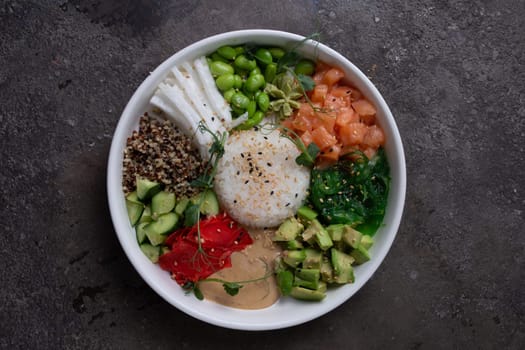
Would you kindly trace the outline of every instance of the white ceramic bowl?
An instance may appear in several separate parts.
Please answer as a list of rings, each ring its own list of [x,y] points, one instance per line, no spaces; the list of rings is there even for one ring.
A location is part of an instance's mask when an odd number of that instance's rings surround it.
[[[345,70],[346,80],[359,89],[377,107],[377,118],[386,135],[386,152],[391,169],[391,184],[384,224],[375,235],[375,243],[371,250],[372,260],[355,268],[355,283],[342,286],[328,291],[327,297],[321,302],[303,302],[288,298],[282,298],[273,306],[259,310],[238,310],[206,301],[199,301],[192,295],[186,295],[179,285],[170,278],[169,274],[150,262],[141,251],[136,241],[134,230],[129,223],[121,184],[123,152],[127,138],[138,125],[139,117],[150,107],[148,102],[156,87],[172,67],[187,60],[210,53],[224,45],[236,45],[250,42],[265,45],[291,47],[305,38],[291,33],[269,30],[243,30],[216,35],[202,40],[187,47],[173,55],[156,68],[134,93],[122,114],[114,135],[109,156],[107,180],[109,205],[114,226],[119,240],[127,256],[140,275],[161,297],[180,310],[196,318],[209,323],[227,328],[247,330],[267,330],[283,328],[300,324],[316,318],[334,309],[346,301],[361,288],[378,268],[389,250],[396,235],[401,218],[405,199],[406,175],[404,152],[400,136],[394,119],[386,103],[376,88],[360,70],[340,54],[324,45],[308,41],[298,51],[305,56],[315,57]]]

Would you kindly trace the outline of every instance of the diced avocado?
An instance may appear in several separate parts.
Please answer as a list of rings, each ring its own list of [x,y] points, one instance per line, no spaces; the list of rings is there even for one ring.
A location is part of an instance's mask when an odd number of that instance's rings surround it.
[[[324,292],[317,290],[313,290],[297,286],[294,286],[291,290],[290,295],[293,297],[297,299],[309,301],[320,301],[324,299],[326,295]]]
[[[136,228],[136,235],[137,241],[139,245],[145,242],[147,236],[145,231],[144,228],[144,227],[149,224],[146,222],[142,222],[144,223],[139,223]]]
[[[306,255],[304,262],[303,260],[303,268],[308,269],[320,269],[323,255],[322,252],[316,249],[312,248],[307,248],[304,250]]]
[[[137,191],[137,195],[138,199],[142,201],[150,199],[152,197],[161,190],[161,184],[147,179],[137,177],[136,182]]]
[[[126,199],[126,207],[129,219],[132,226],[135,226],[138,222],[141,216],[144,209],[144,205],[141,203],[133,202]]]
[[[319,247],[324,251],[328,250],[329,248],[333,246],[333,242],[330,237],[330,236],[327,231],[323,228],[317,232],[315,236],[315,239]]]
[[[294,282],[294,286],[299,286],[311,289],[317,289],[319,285],[320,273],[318,269],[299,269],[299,268],[295,270]]]
[[[128,200],[132,202],[139,203],[143,203],[138,199],[137,192],[135,191],[133,191],[126,196],[126,200]]]
[[[327,283],[321,280],[318,285],[317,291],[324,293],[326,293],[327,289]]]
[[[373,244],[374,242],[374,240],[372,236],[367,235],[363,235],[361,240],[360,245],[366,249],[367,250],[369,250]]]
[[[152,221],[153,220],[152,217],[151,210],[150,206],[146,205],[139,221],[139,223],[148,223]]]
[[[200,210],[201,214],[206,215],[213,216],[218,214],[219,212],[219,203],[215,193],[211,190],[207,190],[201,194]]]
[[[326,282],[329,283],[333,283],[334,281],[334,271],[332,265],[326,256],[322,261],[320,271],[321,276],[321,280]]]
[[[331,260],[334,271],[334,281],[339,284],[350,283],[354,282],[354,275],[352,265],[354,258],[334,248],[332,248],[330,252],[331,254]]]
[[[302,206],[297,210],[297,214],[301,220],[303,220],[307,222],[315,219],[318,215],[314,210],[307,206]]]
[[[292,250],[294,250],[303,249],[304,247],[303,243],[301,241],[294,239],[295,240],[288,241],[287,244],[287,249]]]
[[[337,242],[341,241],[343,234],[344,226],[346,225],[342,224],[334,224],[327,226],[326,229],[330,236],[332,240],[332,241]]]
[[[360,245],[355,249],[350,252],[350,255],[354,258],[356,263],[358,264],[362,264],[370,260],[370,256],[368,251],[362,246]]]
[[[293,286],[293,282],[294,278],[293,273],[289,270],[281,270],[276,273],[277,284],[280,290],[281,294],[285,296],[290,294],[291,290]]]
[[[299,264],[303,262],[306,257],[306,254],[304,250],[296,250],[288,251],[288,250],[283,252],[283,261],[288,265],[294,268],[298,266]]]
[[[161,235],[164,235],[172,232],[177,227],[179,220],[179,216],[173,212],[168,212],[170,213],[163,214],[158,217],[157,220],[152,222],[147,226],[151,231]]]
[[[303,231],[304,227],[295,217],[290,217],[282,222],[275,234],[272,241],[290,241],[295,240],[296,237]]]
[[[349,247],[356,248],[360,245],[362,234],[358,231],[354,229],[350,226],[345,224],[343,236],[343,240]]]
[[[314,219],[313,218],[302,234],[302,239],[312,245],[315,243],[315,237],[317,233],[321,230],[324,230],[323,226],[322,226],[318,220]]]
[[[187,197],[181,197],[177,202],[174,210],[177,215],[182,216],[188,205],[190,201]]]
[[[160,249],[156,246],[152,246],[151,244],[141,244],[140,247],[141,251],[145,254],[148,259],[154,263],[157,263],[159,258],[160,253]]]
[[[170,192],[160,191],[152,197],[151,204],[151,210],[153,214],[157,216],[163,214],[170,212],[174,209],[176,201],[175,194]]]

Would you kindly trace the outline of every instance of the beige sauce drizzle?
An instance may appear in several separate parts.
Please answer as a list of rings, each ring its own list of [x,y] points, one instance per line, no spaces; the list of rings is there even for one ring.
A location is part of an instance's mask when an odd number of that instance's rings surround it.
[[[233,253],[231,257],[232,261],[232,267],[221,270],[210,276],[210,278],[219,278],[230,282],[242,281],[260,278],[267,274],[273,270],[273,261],[279,254],[281,249],[270,240],[275,231],[269,230],[250,229],[249,231],[254,243],[246,248],[242,251]],[[237,295],[231,296],[224,291],[222,283],[212,282],[202,282],[198,285],[206,299],[217,303],[236,308],[245,309],[260,309],[265,308],[275,303],[280,297],[279,291],[273,274],[265,279],[260,281],[249,283],[245,283]]]

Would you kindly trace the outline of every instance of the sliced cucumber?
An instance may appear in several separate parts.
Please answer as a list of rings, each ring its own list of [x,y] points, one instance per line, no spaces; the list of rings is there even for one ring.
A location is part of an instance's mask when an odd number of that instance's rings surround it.
[[[150,206],[146,205],[142,214],[140,218],[139,223],[148,223],[152,221],[152,215]]]
[[[151,245],[156,246],[163,244],[166,239],[167,236],[157,233],[154,227],[153,228],[154,223],[149,223],[151,224],[148,224],[143,228],[144,232],[148,239],[151,244]]]
[[[137,196],[139,200],[143,201],[149,199],[161,190],[161,186],[160,183],[159,183],[142,178],[137,178],[136,180],[137,192]]]
[[[160,255],[160,248],[156,246],[154,246],[150,244],[144,243],[146,244],[141,244],[140,247],[141,251],[145,254],[148,259],[154,263],[157,263]]]
[[[126,200],[126,206],[129,219],[132,226],[135,226],[139,220],[141,216],[144,209],[144,205],[141,203],[134,202],[127,199]]]
[[[141,244],[145,242],[147,237],[146,235],[145,226],[149,224],[146,222],[142,222],[144,223],[139,223],[137,227],[136,228],[136,235],[138,243]]]
[[[200,210],[203,215],[207,215],[212,216],[217,215],[219,212],[219,205],[218,200],[215,194],[212,190],[207,190],[201,194],[201,199]]]
[[[164,191],[160,191],[152,197],[151,204],[151,210],[154,215],[159,215],[164,214],[170,212],[175,208],[176,199],[174,193]]]
[[[177,215],[182,216],[188,205],[190,201],[187,197],[181,197],[177,202],[174,210]]]
[[[173,212],[163,214],[158,217],[156,221],[151,222],[147,227],[147,231],[151,230],[151,231],[160,235],[164,235],[172,232],[176,228],[179,221],[179,216]]]
[[[142,203],[138,198],[137,193],[136,191],[133,191],[126,196],[126,200],[128,200],[132,202],[139,203],[139,204]]]

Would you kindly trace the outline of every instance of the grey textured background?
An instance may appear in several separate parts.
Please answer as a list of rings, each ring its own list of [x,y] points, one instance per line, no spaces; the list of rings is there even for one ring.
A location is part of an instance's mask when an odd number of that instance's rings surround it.
[[[0,0],[0,127],[2,227],[0,234],[0,347],[7,349],[161,349],[232,349],[236,348],[287,349],[525,349],[524,209],[525,173],[525,5],[524,1],[428,1],[281,1],[100,1],[92,0],[24,1]],[[404,216],[396,241],[380,269],[358,294],[334,311],[307,324],[273,332],[242,332],[222,329],[194,320],[167,304],[144,283],[127,260],[116,239],[108,211],[105,186],[105,170],[112,134],[127,100],[150,71],[176,51],[197,40],[216,33],[243,28],[274,28],[304,35],[321,30],[323,42],[342,53],[372,77],[393,111],[405,143],[409,187]]]

